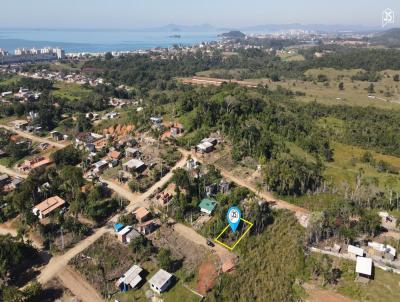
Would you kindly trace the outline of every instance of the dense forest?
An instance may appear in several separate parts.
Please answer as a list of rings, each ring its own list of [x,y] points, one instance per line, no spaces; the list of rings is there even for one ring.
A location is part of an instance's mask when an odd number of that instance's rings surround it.
[[[180,77],[191,76],[200,71],[215,69],[229,70],[234,69],[241,69],[239,78],[270,78],[276,81],[288,78],[308,79],[304,74],[307,69],[326,67],[341,69],[359,68],[369,71],[379,71],[387,69],[400,70],[400,51],[395,49],[372,49],[354,48],[324,45],[301,50],[300,53],[307,59],[303,61],[284,61],[273,52],[268,52],[258,49],[238,49],[235,55],[225,56],[218,51],[208,54],[199,51],[193,54],[181,54],[162,57],[158,54],[134,55],[105,60],[97,59],[85,63],[83,70],[94,69],[94,75],[102,76],[113,82],[120,82],[145,89],[155,88],[163,90],[175,88],[173,77]],[[325,54],[321,59],[314,56],[315,52],[324,52]]]

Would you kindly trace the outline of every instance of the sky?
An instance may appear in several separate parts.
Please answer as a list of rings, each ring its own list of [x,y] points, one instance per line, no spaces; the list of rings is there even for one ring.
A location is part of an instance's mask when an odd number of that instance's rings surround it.
[[[395,11],[396,24],[400,24],[400,0],[279,0],[156,0],[15,0],[2,0],[0,24],[0,28],[121,28],[130,29],[156,27],[168,24],[194,25],[207,23],[219,27],[242,27],[266,24],[286,24],[291,23],[314,24],[336,24],[377,26],[381,25],[381,12],[388,7]]]

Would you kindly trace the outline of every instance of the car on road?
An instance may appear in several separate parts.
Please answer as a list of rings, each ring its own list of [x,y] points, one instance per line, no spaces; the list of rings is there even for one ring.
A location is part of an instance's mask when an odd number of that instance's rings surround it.
[[[215,245],[212,240],[208,238],[206,241],[207,245],[211,247],[215,247]]]

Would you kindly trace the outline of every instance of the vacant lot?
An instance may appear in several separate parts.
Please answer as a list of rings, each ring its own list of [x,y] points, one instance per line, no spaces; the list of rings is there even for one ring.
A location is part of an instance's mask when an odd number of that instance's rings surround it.
[[[95,289],[104,296],[111,294],[116,292],[115,281],[134,264],[133,255],[127,246],[120,244],[111,234],[105,234],[86,250],[79,254],[70,261],[70,265],[80,272]]]
[[[87,99],[93,96],[94,92],[91,90],[82,86],[82,85],[74,83],[58,82],[57,81],[54,85],[55,89],[52,93],[52,95],[56,98],[67,98],[71,100],[80,99]]]
[[[290,90],[304,92],[305,96],[296,97],[297,100],[308,102],[315,101],[330,105],[336,105],[340,104],[360,106],[375,106],[380,108],[393,109],[400,109],[400,87],[398,82],[394,82],[392,77],[395,73],[389,70],[378,73],[383,77],[377,82],[373,83],[375,92],[373,95],[377,98],[369,98],[367,89],[370,84],[368,81],[354,81],[350,78],[361,70],[354,69],[350,70],[338,70],[330,68],[324,68],[322,69],[314,69],[308,70],[305,74],[315,78],[319,75],[324,75],[328,78],[327,82],[306,81],[294,80],[288,80],[276,82],[261,80],[263,83],[267,83],[270,88],[275,88],[279,85]],[[339,90],[338,86],[341,81],[344,85],[344,90]],[[387,96],[386,92],[390,92],[391,96]],[[261,81],[259,80],[248,80],[251,81]]]
[[[301,101],[308,102],[315,101],[330,105],[336,105],[341,104],[359,106],[375,106],[381,108],[400,110],[400,83],[393,80],[393,75],[398,72],[388,70],[380,72],[381,79],[373,83],[375,92],[372,97],[368,97],[367,87],[371,84],[367,81],[359,81],[353,80],[350,78],[362,70],[357,69],[345,70],[340,70],[329,68],[322,68],[320,69],[311,69],[305,72],[305,75],[312,76],[315,80],[319,75],[323,75],[327,77],[327,81],[323,82],[313,81],[304,81],[296,79],[285,79],[281,81],[274,82],[267,78],[259,79],[243,79],[247,83],[251,83],[255,85],[260,84],[268,85],[272,89],[276,89],[278,86],[306,94],[303,96],[297,96],[296,99]],[[238,71],[233,72],[217,70],[211,71],[212,70],[198,73],[196,75],[219,78],[230,78],[222,75],[229,75],[231,78],[237,76]],[[341,81],[344,85],[344,90],[339,90],[338,86]],[[302,59],[296,56],[290,57],[290,55],[287,60]]]
[[[171,250],[174,259],[181,259],[183,262],[183,267],[188,271],[194,271],[202,261],[207,255],[206,249],[200,245],[192,244],[194,243],[181,236],[170,227],[163,225],[154,233],[149,237],[154,245],[159,248],[166,248]]]

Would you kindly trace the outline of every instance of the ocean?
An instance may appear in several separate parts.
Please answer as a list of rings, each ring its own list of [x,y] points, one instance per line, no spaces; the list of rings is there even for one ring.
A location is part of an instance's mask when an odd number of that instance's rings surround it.
[[[89,52],[126,51],[142,49],[148,49],[156,47],[168,47],[176,44],[185,45],[190,45],[217,40],[218,32],[179,32],[157,31],[119,30],[96,30],[74,29],[0,29],[0,48],[4,49],[12,53],[17,48],[42,48],[47,46],[52,47],[61,47],[67,52]],[[180,35],[180,38],[173,35]]]

